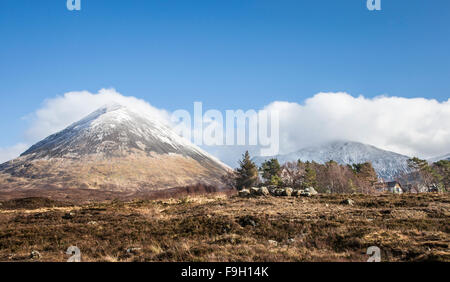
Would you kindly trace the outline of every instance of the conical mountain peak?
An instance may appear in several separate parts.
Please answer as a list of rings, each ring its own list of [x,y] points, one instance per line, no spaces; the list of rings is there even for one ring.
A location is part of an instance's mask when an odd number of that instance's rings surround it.
[[[193,144],[181,137],[147,112],[120,104],[109,104],[100,108],[79,121],[35,144],[17,159],[4,164],[0,168],[0,172],[22,181],[26,178],[34,188],[51,184],[66,188],[88,187],[88,188],[138,191],[150,189],[161,189],[199,184],[216,185],[222,185],[221,177],[226,173],[229,168]]]
[[[164,125],[156,119],[152,119],[149,115],[120,104],[111,104],[100,108],[81,120],[71,125],[65,129],[57,133],[50,136],[33,146],[22,155],[40,159],[44,158],[65,157],[73,158],[88,155],[95,155],[107,157],[128,154],[132,152],[166,154],[173,153],[198,159],[208,155],[197,147],[179,136],[169,128]]]

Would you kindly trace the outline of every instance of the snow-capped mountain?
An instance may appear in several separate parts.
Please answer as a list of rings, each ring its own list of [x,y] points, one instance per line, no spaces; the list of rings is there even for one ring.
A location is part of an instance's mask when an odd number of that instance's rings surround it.
[[[280,163],[290,162],[299,160],[304,161],[314,161],[318,163],[324,163],[328,161],[333,160],[341,164],[350,164],[367,162],[371,162],[379,177],[386,180],[390,180],[404,173],[410,172],[407,161],[410,157],[392,152],[383,150],[370,145],[356,142],[344,141],[336,141],[320,145],[308,147],[289,154],[270,157],[257,157],[253,159],[257,164],[261,164],[264,161],[273,158],[277,158]]]
[[[52,135],[34,145],[16,159],[0,165],[0,173],[7,175],[11,181],[19,179],[41,184],[50,183],[62,188],[73,188],[82,187],[91,189],[130,190],[161,189],[199,184],[220,185],[220,178],[229,168],[218,160],[183,138],[179,136],[169,128],[151,116],[131,108],[116,104],[103,107],[58,133]]]
[[[50,136],[34,145],[21,155],[33,158],[40,158],[65,157],[74,158],[86,155],[95,154],[102,154],[110,156],[125,154],[135,150],[143,151],[149,153],[166,154],[175,153],[201,160],[205,158],[211,158],[211,156],[185,139],[179,136],[166,126],[144,113],[140,113],[130,108],[116,104],[112,104],[101,108],[91,114],[85,118],[71,125],[62,131]]]

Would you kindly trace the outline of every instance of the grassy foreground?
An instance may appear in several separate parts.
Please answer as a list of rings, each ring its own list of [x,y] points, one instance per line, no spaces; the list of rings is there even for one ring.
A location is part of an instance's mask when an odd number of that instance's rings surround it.
[[[70,245],[80,248],[82,261],[189,261],[248,261],[355,261],[362,262],[368,260],[367,247],[374,246],[381,248],[381,261],[450,261],[450,198],[448,194],[392,195],[369,196],[365,195],[322,195],[312,198],[275,197],[242,199],[236,196],[212,194],[176,199],[123,202],[118,201],[85,205],[75,205],[36,198],[0,202],[0,261],[67,261],[69,256],[64,253]],[[355,202],[353,206],[341,202],[349,198]]]

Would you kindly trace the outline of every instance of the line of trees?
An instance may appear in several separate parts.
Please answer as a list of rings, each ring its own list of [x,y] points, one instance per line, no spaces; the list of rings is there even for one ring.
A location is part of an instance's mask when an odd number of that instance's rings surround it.
[[[314,188],[321,193],[362,193],[371,194],[376,192],[376,184],[378,180],[377,174],[370,162],[348,165],[341,165],[334,161],[329,161],[324,164],[320,164],[315,162],[288,162],[281,165],[277,159],[271,159],[266,161],[259,167],[252,161],[250,155],[247,150],[243,156],[239,163],[239,168],[231,172],[223,178],[224,182],[230,187],[235,188],[239,190],[256,186],[263,186],[290,187],[294,189],[304,189],[310,187]],[[446,191],[450,185],[450,161],[443,160],[430,165],[427,161],[416,158],[413,158],[407,161],[413,172],[402,176],[396,179],[402,186],[404,190],[412,192],[425,192],[430,190],[429,187],[435,187],[435,191]]]
[[[235,187],[239,190],[256,186],[267,185],[282,187],[290,187],[296,189],[304,189],[310,187],[314,187],[318,192],[325,193],[370,193],[374,192],[374,185],[377,181],[377,176],[374,169],[370,163],[355,164],[351,166],[347,165],[341,165],[333,161],[330,161],[324,164],[320,164],[313,162],[290,162],[280,165],[277,159],[272,159],[265,161],[259,168],[252,160],[247,151],[239,163],[239,168],[225,176],[224,180],[230,187]]]

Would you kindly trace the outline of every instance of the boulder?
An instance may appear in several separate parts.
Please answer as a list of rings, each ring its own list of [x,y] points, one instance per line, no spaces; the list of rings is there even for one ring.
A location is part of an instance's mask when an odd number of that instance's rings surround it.
[[[270,194],[270,193],[267,187],[261,187],[259,190],[259,195],[262,196],[269,196]]]
[[[292,192],[292,196],[298,197],[302,196],[300,195],[305,191],[303,190],[295,190]]]
[[[282,196],[291,196],[293,191],[293,189],[288,187],[289,188],[284,188],[282,194]]]
[[[309,194],[313,196],[318,194],[318,193],[313,187],[309,187],[305,189],[305,192],[311,193]]]
[[[274,192],[273,191],[274,196],[281,197],[279,196],[284,196],[284,189],[278,188],[273,190]]]
[[[312,197],[312,194],[311,193],[306,191],[307,190],[301,190],[300,195],[300,196],[305,197]]]
[[[270,195],[275,196],[277,196],[277,188],[268,187],[270,188],[268,188]]]
[[[260,188],[254,187],[253,187],[249,189],[250,193],[250,194],[256,196],[260,194]]]
[[[41,254],[37,251],[33,250],[30,255],[30,258],[33,259],[39,259],[41,258]]]
[[[289,188],[278,188],[269,190],[270,194],[277,197],[286,196],[291,196],[294,190],[293,189],[288,187]]]
[[[251,194],[249,190],[247,189],[243,189],[238,192],[239,197],[249,197]]]

